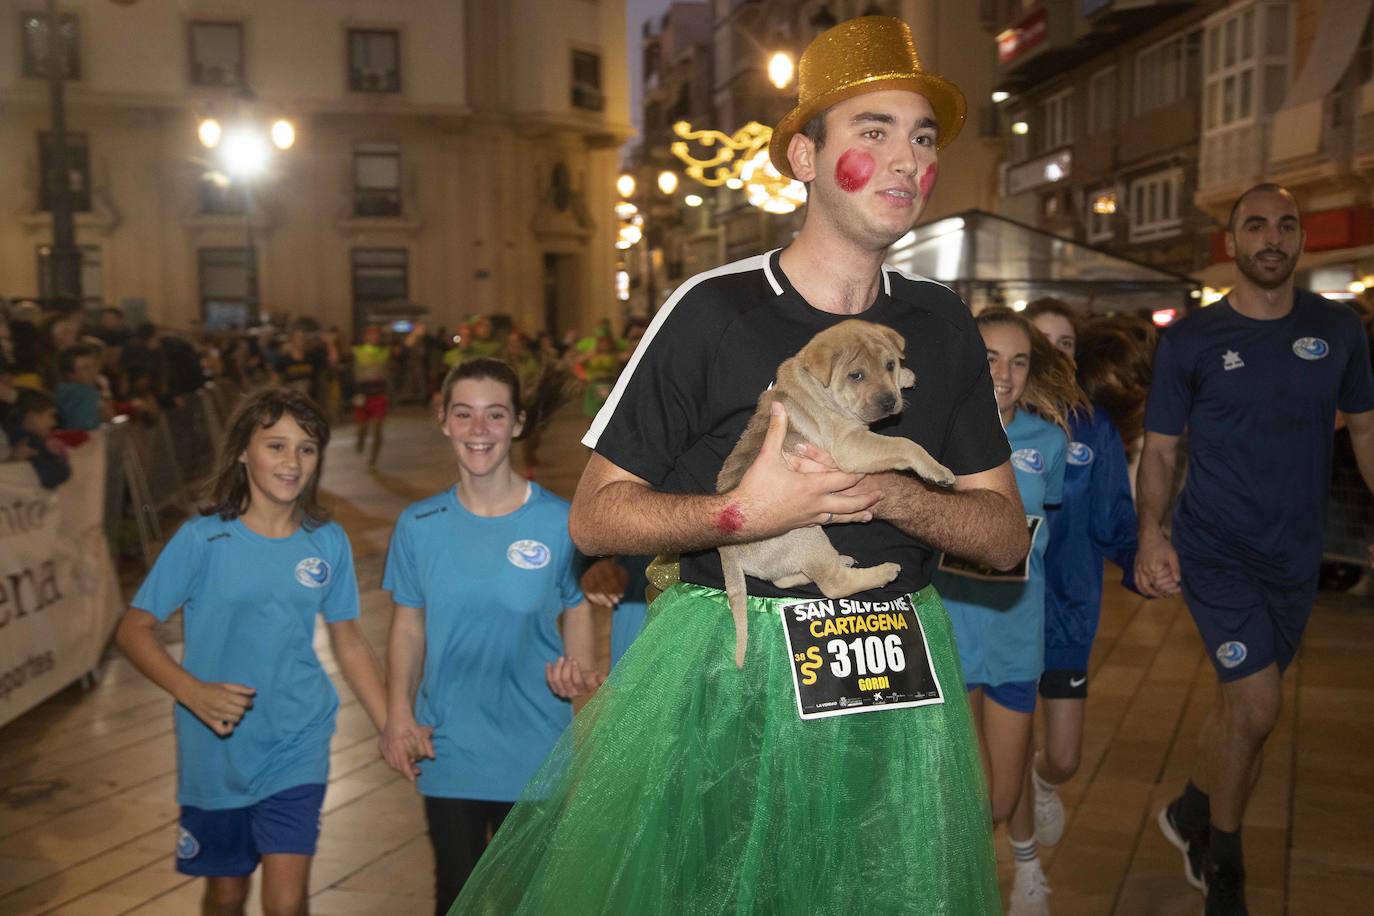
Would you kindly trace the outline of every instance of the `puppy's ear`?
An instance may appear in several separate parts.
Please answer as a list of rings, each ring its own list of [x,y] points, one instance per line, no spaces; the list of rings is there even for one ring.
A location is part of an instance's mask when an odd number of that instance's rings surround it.
[[[818,380],[826,388],[830,387],[835,364],[839,356],[839,350],[827,341],[813,341],[806,346],[800,355],[802,368]]]
[[[905,346],[904,338],[895,330],[887,326],[877,325],[878,329],[891,344],[896,347],[899,352],[904,354]]]

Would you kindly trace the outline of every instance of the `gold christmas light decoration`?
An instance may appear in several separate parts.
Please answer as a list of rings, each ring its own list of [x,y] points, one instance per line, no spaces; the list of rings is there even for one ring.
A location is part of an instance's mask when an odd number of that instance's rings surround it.
[[[732,189],[744,189],[750,204],[773,213],[788,213],[805,201],[804,185],[782,175],[767,163],[768,146],[772,136],[772,128],[752,120],[731,135],[712,129],[696,130],[689,122],[679,121],[673,125],[674,133],[682,139],[671,144],[671,151],[686,166],[685,174],[707,187],[727,186]],[[708,158],[698,159],[692,155],[691,141],[715,153]]]

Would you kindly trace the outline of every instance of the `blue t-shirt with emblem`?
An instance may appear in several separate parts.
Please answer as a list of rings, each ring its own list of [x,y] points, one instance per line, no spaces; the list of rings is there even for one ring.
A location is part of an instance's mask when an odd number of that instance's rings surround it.
[[[1196,559],[1244,569],[1266,582],[1285,587],[1314,586],[1322,551],[1336,412],[1359,413],[1374,409],[1374,387],[1367,339],[1356,315],[1345,306],[1298,289],[1290,314],[1276,320],[1256,320],[1237,313],[1226,299],[1194,313],[1165,332],[1158,347],[1146,416],[1146,430],[1176,437],[1188,431],[1187,481],[1175,508],[1172,538],[1176,550]]]
[[[1018,410],[1005,430],[1012,449],[1011,462],[1027,520],[1039,519],[1029,556],[1027,581],[1001,582],[963,576],[941,569],[933,579],[951,618],[966,682],[993,685],[1038,679],[1043,670],[1044,644],[1044,557],[1050,533],[1044,522],[1047,506],[1057,505],[1062,500],[1068,439],[1060,428],[1029,412]]]
[[[1076,411],[1070,416],[1070,433],[1062,502],[1046,514],[1051,539],[1046,555],[1046,670],[1083,670],[1097,629],[1103,588],[1104,558],[1113,560],[1123,571],[1123,584],[1134,589],[1134,559],[1137,547],[1137,517],[1131,493],[1124,444],[1115,426],[1101,407],[1090,412]]]
[[[557,624],[561,613],[583,601],[575,572],[576,552],[568,531],[569,503],[532,483],[528,500],[514,512],[498,517],[481,517],[465,509],[452,487],[406,508],[392,533],[383,580],[397,605],[424,610],[426,641],[424,664],[414,710],[418,723],[433,727],[434,760],[421,761],[418,785],[423,795],[493,801],[515,801],[571,721],[571,705],[550,692],[544,666],[565,652]]]
[[[187,520],[168,543],[131,603],[164,621],[179,607],[183,612],[184,643],[183,668],[203,682],[244,684],[257,690],[251,706],[229,737],[221,738],[183,706],[175,707],[179,803],[207,809],[242,808],[291,787],[327,781],[329,745],[340,701],[313,648],[316,617],[322,613],[329,623],[358,617],[359,599],[350,546],[342,527],[330,522],[310,530],[303,526],[286,538],[271,538],[253,532],[240,521],[209,515]]]

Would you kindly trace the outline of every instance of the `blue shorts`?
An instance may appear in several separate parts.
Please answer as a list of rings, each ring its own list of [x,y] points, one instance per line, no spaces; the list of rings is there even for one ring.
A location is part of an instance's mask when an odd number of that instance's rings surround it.
[[[1027,680],[990,685],[981,683],[970,683],[965,686],[968,692],[981,688],[985,696],[1007,709],[1022,713],[1033,713],[1035,709],[1038,680]]]
[[[187,875],[207,877],[235,877],[249,875],[255,870],[263,855],[278,854],[314,855],[320,830],[320,813],[325,792],[323,783],[291,787],[244,808],[226,809],[204,809],[192,806],[181,806],[176,854],[178,871]]]
[[[1229,682],[1251,675],[1273,663],[1282,674],[1295,656],[1316,596],[1316,577],[1301,586],[1280,586],[1264,582],[1248,571],[1186,556],[1179,553],[1183,595],[1198,628],[1220,681]]]

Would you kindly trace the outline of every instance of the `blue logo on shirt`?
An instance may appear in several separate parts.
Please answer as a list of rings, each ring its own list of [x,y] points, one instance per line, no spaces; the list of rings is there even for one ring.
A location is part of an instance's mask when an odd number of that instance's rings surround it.
[[[1293,352],[1302,359],[1311,361],[1321,359],[1329,355],[1330,349],[1326,341],[1320,338],[1312,337],[1304,337],[1295,340],[1292,346]]]
[[[312,588],[321,588],[328,584],[330,576],[330,568],[328,563],[319,557],[310,557],[300,561],[295,568],[295,577],[300,584]]]
[[[1248,652],[1246,645],[1242,642],[1236,641],[1229,641],[1218,646],[1215,654],[1220,664],[1225,668],[1229,669],[1237,667],[1246,659]]]
[[[1032,448],[1016,449],[1011,456],[1011,462],[1016,469],[1027,473],[1042,474],[1045,468],[1045,464],[1043,456],[1039,450]]]
[[[1087,444],[1080,442],[1074,441],[1069,443],[1069,446],[1066,459],[1068,464],[1078,466],[1084,466],[1092,463],[1094,456],[1093,450]]]
[[[512,543],[508,548],[507,555],[509,562],[519,568],[531,570],[539,569],[547,565],[551,559],[551,552],[547,546],[537,540],[520,540]]]
[[[179,826],[176,847],[176,855],[178,859],[187,860],[194,858],[199,854],[200,848],[199,844],[195,837],[183,827]]]

